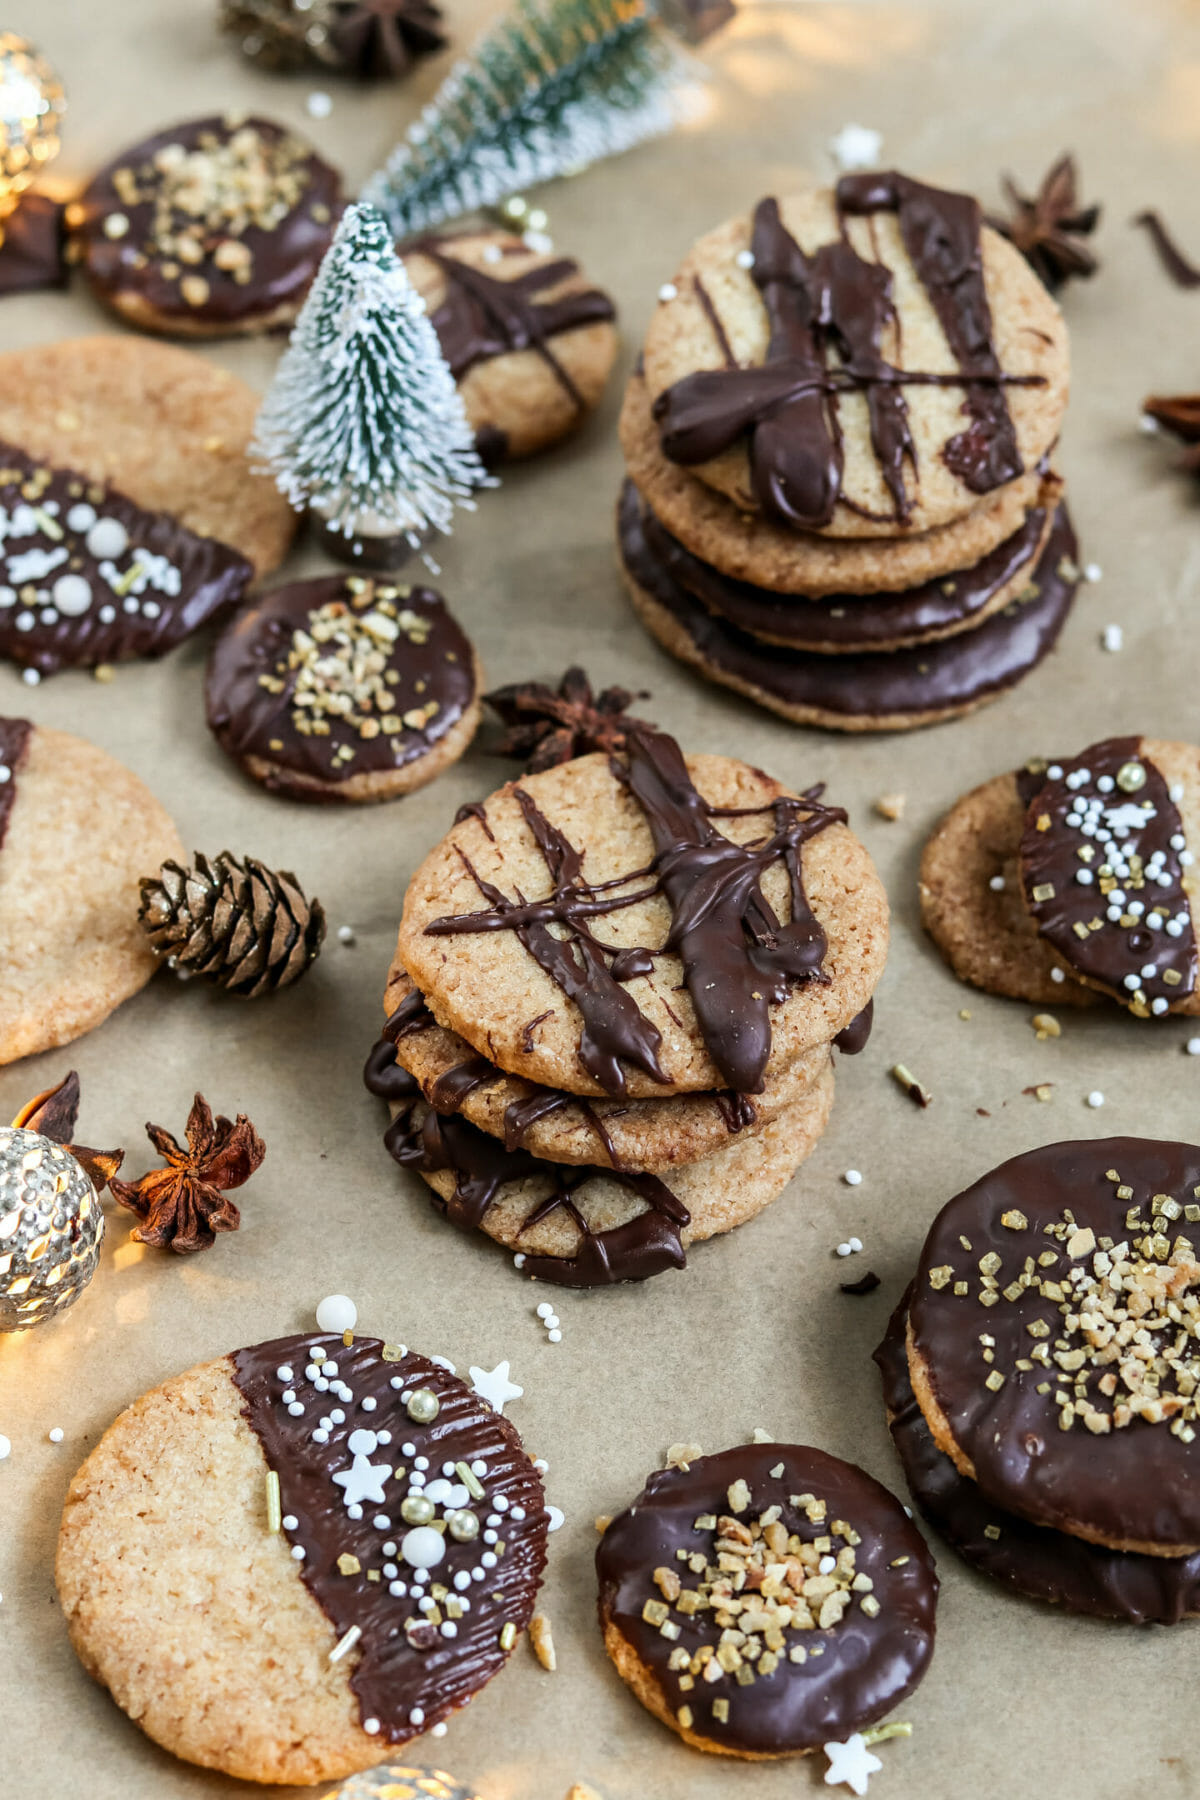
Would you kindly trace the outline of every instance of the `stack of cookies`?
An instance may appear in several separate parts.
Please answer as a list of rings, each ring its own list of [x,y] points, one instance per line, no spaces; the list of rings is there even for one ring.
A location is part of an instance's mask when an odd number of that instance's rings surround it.
[[[835,188],[772,198],[700,239],[664,288],[625,400],[620,433],[629,471],[617,517],[621,565],[640,619],[669,652],[707,676],[793,721],[848,730],[904,729],[960,715],[1013,686],[1053,648],[1078,586],[1075,538],[1049,458],[1059,435],[1068,389],[1068,342],[1059,309],[1014,247],[983,223],[976,201],[891,173],[845,175]]]
[[[386,994],[386,1035],[368,1065],[368,1084],[396,1105],[386,1143],[397,1161],[422,1173],[441,1212],[462,1228],[478,1228],[513,1251],[526,1273],[567,1285],[601,1285],[683,1266],[687,1244],[744,1223],[780,1193],[825,1129],[833,1099],[832,1044],[861,1049],[887,948],[887,902],[867,852],[817,791],[797,796],[763,773],[726,757],[685,757],[672,737],[631,721],[618,754],[587,754],[509,785],[463,812],[411,881]]]
[[[928,1518],[970,1564],[1023,1593],[1093,1616],[1169,1623],[1200,1612],[1200,1442],[1197,1437],[1200,1348],[1200,1149],[1194,1145],[1116,1138],[1053,1144],[1013,1158],[949,1202],[932,1225],[914,1280],[877,1352],[893,1438],[915,1496]]]

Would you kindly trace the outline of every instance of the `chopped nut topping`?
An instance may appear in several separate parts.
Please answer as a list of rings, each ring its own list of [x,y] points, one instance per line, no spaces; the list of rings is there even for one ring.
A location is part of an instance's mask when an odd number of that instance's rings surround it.
[[[666,1452],[665,1467],[676,1468],[686,1471],[691,1463],[702,1456],[702,1447],[694,1443],[679,1442],[671,1444]]]
[[[550,1673],[556,1670],[556,1657],[549,1618],[545,1614],[535,1613],[530,1621],[529,1628],[530,1642],[542,1667]]]

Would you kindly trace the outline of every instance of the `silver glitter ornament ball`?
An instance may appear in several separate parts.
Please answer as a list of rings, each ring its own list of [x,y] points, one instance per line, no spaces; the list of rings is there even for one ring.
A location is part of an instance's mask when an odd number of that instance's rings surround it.
[[[329,1796],[327,1800],[474,1800],[473,1793],[443,1771],[396,1763],[380,1765],[351,1777]]]
[[[0,1127],[0,1330],[11,1331],[39,1325],[71,1305],[90,1281],[98,1263],[105,1220],[97,1193],[86,1172],[67,1148],[33,1131],[16,1127]]]

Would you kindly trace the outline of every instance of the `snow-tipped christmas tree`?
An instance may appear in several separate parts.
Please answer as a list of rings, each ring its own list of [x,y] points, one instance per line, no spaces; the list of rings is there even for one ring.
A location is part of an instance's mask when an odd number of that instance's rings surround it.
[[[681,57],[656,27],[647,0],[518,0],[514,10],[485,35],[469,59],[458,64],[383,169],[367,182],[363,197],[383,211],[397,238],[404,238],[621,151],[671,127],[675,95],[685,72]]]
[[[297,509],[307,506],[343,536],[406,536],[413,544],[427,527],[448,531],[455,504],[469,504],[472,490],[489,480],[474,448],[474,434],[422,300],[409,281],[385,220],[371,205],[348,206],[301,312],[257,420],[252,452],[266,464],[281,490]]]

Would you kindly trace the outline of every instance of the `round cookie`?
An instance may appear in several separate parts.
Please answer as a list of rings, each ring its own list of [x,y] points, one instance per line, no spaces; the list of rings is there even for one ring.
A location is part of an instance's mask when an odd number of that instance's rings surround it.
[[[159,962],[138,922],[139,878],[185,852],[172,821],[142,781],[103,751],[78,737],[0,717],[0,1065],[69,1042],[100,1024],[113,1010],[147,984]]]
[[[825,1130],[834,1101],[834,1078],[827,1051],[825,1070],[805,1096],[758,1131],[737,1138],[703,1160],[667,1172],[668,1180],[647,1171],[543,1162],[522,1149],[511,1151],[457,1114],[439,1115],[422,1101],[403,1103],[384,1140],[399,1165],[417,1170],[435,1192],[435,1207],[462,1229],[477,1228],[519,1256],[526,1275],[570,1287],[591,1287],[642,1279],[685,1264],[688,1245],[744,1225],[778,1197]]]
[[[366,802],[390,799],[425,784],[460,757],[474,736],[482,711],[483,672],[471,644],[439,594],[431,590],[358,575],[337,575],[286,585],[244,607],[212,649],[206,680],[206,718],[218,742],[249,776],[270,790],[300,800]]]
[[[938,1581],[928,1547],[898,1501],[862,1469],[810,1447],[771,1443],[742,1446],[653,1474],[636,1501],[608,1523],[596,1551],[600,1620],[608,1655],[642,1704],[694,1748],[757,1761],[803,1754],[832,1741],[840,1742],[877,1721],[917,1687],[933,1653]],[[755,1581],[735,1582],[739,1563]]]
[[[190,351],[125,336],[106,335],[34,346],[0,354],[0,445],[15,447],[43,464],[69,469],[102,487],[113,487],[148,512],[167,514],[198,537],[217,540],[246,558],[260,577],[281,563],[296,530],[296,515],[269,478],[254,473],[246,456],[260,399],[244,382]]]
[[[262,1344],[195,1367],[142,1396],[114,1422],[70,1484],[60,1530],[55,1577],[63,1613],[79,1659],[148,1736],[178,1756],[241,1780],[311,1784],[360,1770],[459,1709],[500,1669],[532,1613],[544,1564],[548,1520],[540,1480],[514,1428],[440,1363],[373,1339],[312,1334]],[[503,1548],[484,1549],[483,1525],[494,1512],[504,1517]],[[281,1524],[272,1529],[267,1475],[278,1475]],[[436,1416],[425,1423],[408,1411],[431,1398]],[[436,1619],[416,1604],[437,1586]]]
[[[130,147],[97,174],[68,210],[67,220],[84,272],[97,298],[137,329],[179,336],[217,337],[269,330],[292,321],[331,241],[342,204],[340,176],[291,131],[263,118],[209,116],[162,131]]]
[[[1200,1616],[1200,1555],[1176,1558],[1115,1552],[1061,1532],[1034,1525],[987,1502],[975,1483],[962,1476],[937,1447],[911,1388],[906,1349],[907,1294],[892,1316],[886,1336],[873,1355],[880,1371],[892,1440],[910,1488],[924,1517],[972,1568],[1013,1591],[1075,1613],[1136,1623],[1174,1624],[1187,1617]]]
[[[1025,899],[1019,856],[1029,807],[1046,782],[1044,762],[1031,770],[995,777],[959,800],[931,835],[921,855],[920,894],[923,924],[958,977],[1001,996],[1043,1004],[1078,1007],[1099,1004],[1100,992],[1088,985],[1050,940],[1041,935]],[[1186,842],[1200,842],[1200,751],[1189,745],[1144,738],[1127,742],[1158,771],[1174,794]],[[1169,1009],[1186,1014],[1200,1013],[1200,1000],[1193,990]],[[1107,917],[1107,897],[1100,895],[1095,914],[1111,925]],[[1056,933],[1060,947],[1070,941]],[[1161,890],[1152,888],[1152,904]]]
[[[933,529],[965,516],[980,498],[1039,465],[1057,439],[1069,385],[1066,335],[1060,311],[1018,251],[982,221],[977,203],[891,172],[842,178],[837,187],[760,201],[753,216],[730,221],[696,243],[669,286],[644,340],[645,373],[664,452],[741,506],[792,526],[843,536],[890,536]],[[919,379],[896,383],[895,369]]]
[[[1061,486],[1055,476],[1033,471],[980,498],[968,514],[951,525],[891,539],[837,537],[800,532],[742,509],[663,456],[643,374],[638,370],[629,378],[619,422],[619,434],[629,476],[664,527],[695,556],[730,578],[787,595],[867,594],[910,589],[975,565],[1018,531],[1031,507],[1052,504]]]
[[[1194,1388],[1200,1357],[1200,1271],[1193,1248],[1200,1222],[1200,1148],[1128,1137],[1052,1144],[1009,1160],[949,1202],[937,1216],[923,1248],[909,1304],[907,1338],[912,1387],[940,1451],[994,1504],[1032,1522],[1119,1550],[1171,1558],[1200,1552],[1200,1463]]]
[[[482,455],[489,465],[530,455],[572,432],[600,401],[618,349],[614,305],[607,295],[592,287],[573,260],[529,247],[522,238],[500,230],[425,237],[404,248],[403,260],[412,281],[425,300],[445,357],[456,379]]]
[[[829,655],[881,652],[933,644],[978,627],[1026,593],[1052,531],[1052,512],[1032,508],[1017,532],[974,567],[902,592],[870,595],[831,595],[818,599],[781,595],[726,577],[688,552],[665,528],[627,480],[620,503],[622,520],[627,511],[637,519],[630,536],[644,543],[646,557],[664,570],[668,578],[714,617],[759,642],[797,651]]]
[[[634,609],[649,632],[668,653],[717,684],[728,687],[794,723],[847,731],[907,730],[958,717],[997,697],[1022,679],[1052,651],[1075,596],[1078,574],[1073,559],[1075,540],[1065,508],[1061,506],[1030,585],[1031,598],[1018,600],[974,629],[926,647],[830,656],[763,644],[710,614],[649,551],[635,495],[625,492],[618,520],[621,564]]]
[[[457,824],[420,866],[407,891],[397,954],[439,1021],[508,1072],[568,1092],[641,1098],[728,1087],[750,1094],[804,1051],[827,1042],[864,1009],[887,956],[887,902],[868,854],[836,813],[814,798],[798,801],[769,776],[726,757],[684,757],[674,740],[646,728],[629,729],[622,758],[593,754],[504,787]],[[570,930],[565,941],[547,929],[555,919]]]
[[[726,1091],[642,1101],[589,1100],[511,1077],[474,1051],[462,1038],[438,1025],[401,965],[394,960],[385,995],[386,1037],[394,1040],[392,1062],[414,1077],[426,1101],[438,1112],[455,1112],[514,1151],[520,1148],[545,1161],[648,1171],[662,1174],[720,1151],[739,1133],[756,1130],[805,1097],[830,1064],[828,1046],[806,1052],[755,1098]],[[386,1082],[386,1062],[375,1077]]]

